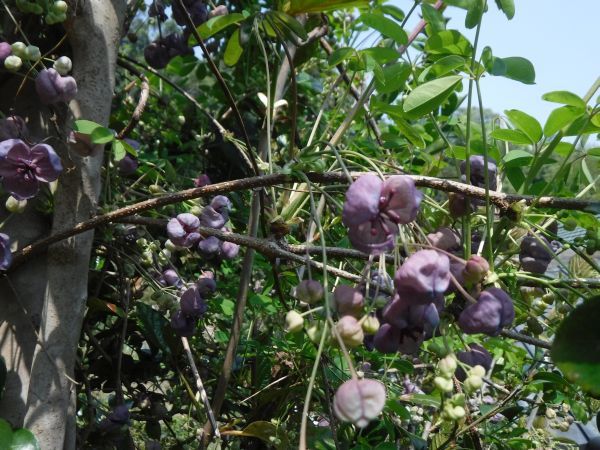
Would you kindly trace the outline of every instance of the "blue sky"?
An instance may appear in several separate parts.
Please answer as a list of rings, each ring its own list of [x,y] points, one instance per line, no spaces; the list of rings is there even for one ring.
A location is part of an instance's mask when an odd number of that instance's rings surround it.
[[[600,74],[600,0],[515,0],[516,14],[510,21],[498,10],[493,0],[489,0],[489,9],[483,19],[478,51],[487,46],[491,47],[496,57],[519,56],[529,59],[534,65],[536,72],[536,85],[527,85],[500,77],[486,77],[481,83],[484,106],[500,113],[507,109],[519,109],[532,115],[543,123],[552,109],[559,106],[540,99],[543,93],[556,90],[569,90],[582,97]],[[443,15],[451,18],[447,28],[460,30],[472,43],[476,30],[467,30],[464,26],[465,11],[449,6]],[[413,3],[409,0],[395,0],[391,2],[407,12]],[[408,22],[407,29],[408,33],[419,19],[415,16],[416,20]]]

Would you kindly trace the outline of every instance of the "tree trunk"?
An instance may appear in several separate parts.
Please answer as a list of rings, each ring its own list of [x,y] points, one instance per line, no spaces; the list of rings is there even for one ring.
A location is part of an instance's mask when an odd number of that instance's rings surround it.
[[[43,449],[75,449],[75,421],[68,418],[75,412],[73,375],[76,354],[87,297],[89,261],[94,232],[88,232],[52,246],[45,257],[39,256],[9,274],[0,289],[3,299],[7,294],[10,311],[2,317],[6,322],[0,330],[0,350],[7,361],[10,376],[5,398],[0,406],[0,415],[9,419],[14,426],[24,425],[34,433]],[[73,18],[65,25],[73,54],[73,74],[80,88],[76,99],[66,108],[56,107],[60,137],[50,142],[61,157],[64,169],[54,196],[54,212],[51,233],[67,229],[95,214],[100,190],[102,152],[88,157],[81,157],[69,150],[64,142],[73,119],[84,118],[104,125],[108,123],[115,80],[116,57],[126,10],[126,0],[88,0],[70,3],[73,8],[78,5]],[[20,247],[46,233],[48,228],[32,210],[23,215],[17,216],[7,231]],[[44,117],[49,118],[49,111],[43,108]],[[48,125],[46,136],[54,129]],[[37,339],[34,326],[39,324]]]

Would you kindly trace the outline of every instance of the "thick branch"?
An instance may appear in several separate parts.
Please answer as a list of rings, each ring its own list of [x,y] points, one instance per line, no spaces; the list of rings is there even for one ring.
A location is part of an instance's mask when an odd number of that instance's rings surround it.
[[[100,225],[116,221],[120,219],[164,206],[202,197],[206,197],[225,193],[266,187],[295,182],[304,181],[300,175],[290,174],[273,174],[246,178],[214,184],[199,188],[194,188],[146,200],[81,222],[71,229],[62,231],[23,248],[15,253],[12,267],[16,267],[27,258],[52,244],[92,229]],[[568,198],[527,196],[490,191],[490,201],[505,211],[515,202],[522,201],[529,205],[536,201],[537,207],[544,208],[582,210],[600,208],[600,201],[592,201]],[[484,189],[454,181],[418,175],[407,175],[414,179],[417,186],[430,188],[443,191],[459,193],[474,198],[485,199],[485,193]],[[307,173],[306,175],[311,182],[326,183],[346,183],[346,175],[340,172]],[[359,177],[363,173],[351,173],[353,178]]]

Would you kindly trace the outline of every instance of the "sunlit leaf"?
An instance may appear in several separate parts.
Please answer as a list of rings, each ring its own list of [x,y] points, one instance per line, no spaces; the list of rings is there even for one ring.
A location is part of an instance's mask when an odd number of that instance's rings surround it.
[[[407,97],[403,106],[404,111],[409,118],[413,118],[422,117],[441,105],[458,85],[463,81],[461,76],[455,75],[433,80],[416,87]]]
[[[455,30],[444,30],[430,36],[425,45],[425,51],[431,54],[440,55],[446,55],[451,54],[469,57],[472,53],[472,45],[461,33]]]
[[[397,43],[402,45],[407,44],[408,40],[406,32],[393,20],[381,15],[367,13],[363,13],[360,17],[360,20],[366,25],[378,31],[384,36],[392,39]]]
[[[493,57],[493,64],[490,73],[495,76],[501,76],[521,82],[525,84],[535,84],[535,70],[533,64],[527,59],[520,57],[511,57],[501,58]]]

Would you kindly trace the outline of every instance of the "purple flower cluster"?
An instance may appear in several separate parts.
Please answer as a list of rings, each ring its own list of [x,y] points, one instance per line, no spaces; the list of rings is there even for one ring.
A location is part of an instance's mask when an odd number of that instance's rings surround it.
[[[148,64],[155,69],[161,69],[166,67],[170,60],[177,56],[181,56],[193,54],[193,50],[187,45],[187,39],[185,36],[178,33],[171,33],[150,43],[144,50],[144,56]]]
[[[180,308],[171,316],[171,327],[179,336],[190,337],[194,334],[197,320],[201,318],[207,310],[207,306],[206,299],[210,297],[216,290],[216,284],[213,272],[203,272],[200,278],[192,286],[187,288],[182,294],[180,298]],[[178,276],[176,280],[171,280],[175,283],[182,283]]]
[[[552,260],[552,255],[548,248],[552,248],[550,243],[544,236],[527,236],[521,241],[520,248],[519,258],[522,268],[526,271],[538,274],[544,274]]]
[[[200,226],[218,229],[228,232],[229,230],[225,225],[229,219],[229,214],[232,205],[229,199],[222,195],[217,195],[212,200],[209,205],[203,208],[199,218],[193,214],[187,213],[179,214],[177,217],[170,220],[167,225],[167,233],[171,241],[176,245],[181,247],[190,248],[196,247],[197,251],[207,259],[215,260],[232,259],[236,257],[239,252],[239,245],[229,242],[224,242],[213,236],[209,236],[205,238],[199,232]]]
[[[499,334],[503,327],[510,325],[514,321],[515,315],[514,305],[508,294],[501,289],[492,287],[481,292],[477,299],[477,302],[466,307],[459,316],[458,323],[459,327],[467,334],[483,333],[491,336],[495,336]]]
[[[375,174],[365,174],[352,183],[347,192],[342,215],[342,221],[348,228],[348,234],[350,241],[354,247],[364,252],[376,255],[393,249],[395,238],[398,232],[398,224],[407,224],[416,218],[422,197],[422,193],[416,189],[414,182],[410,177],[402,175],[393,176],[382,182]]]
[[[439,323],[439,314],[444,306],[444,293],[448,288],[450,277],[450,263],[447,256],[433,250],[422,250],[411,255],[397,271],[394,278],[396,294],[380,313],[382,325],[374,336],[374,345],[376,349],[384,353],[402,352],[408,354],[416,353],[424,340],[430,338]]]
[[[18,200],[24,200],[34,197],[39,190],[40,182],[50,182],[56,180],[62,171],[62,165],[60,159],[51,146],[44,144],[37,144],[30,148],[26,143],[19,139],[8,139],[0,143],[0,176],[2,180],[3,187]]]

